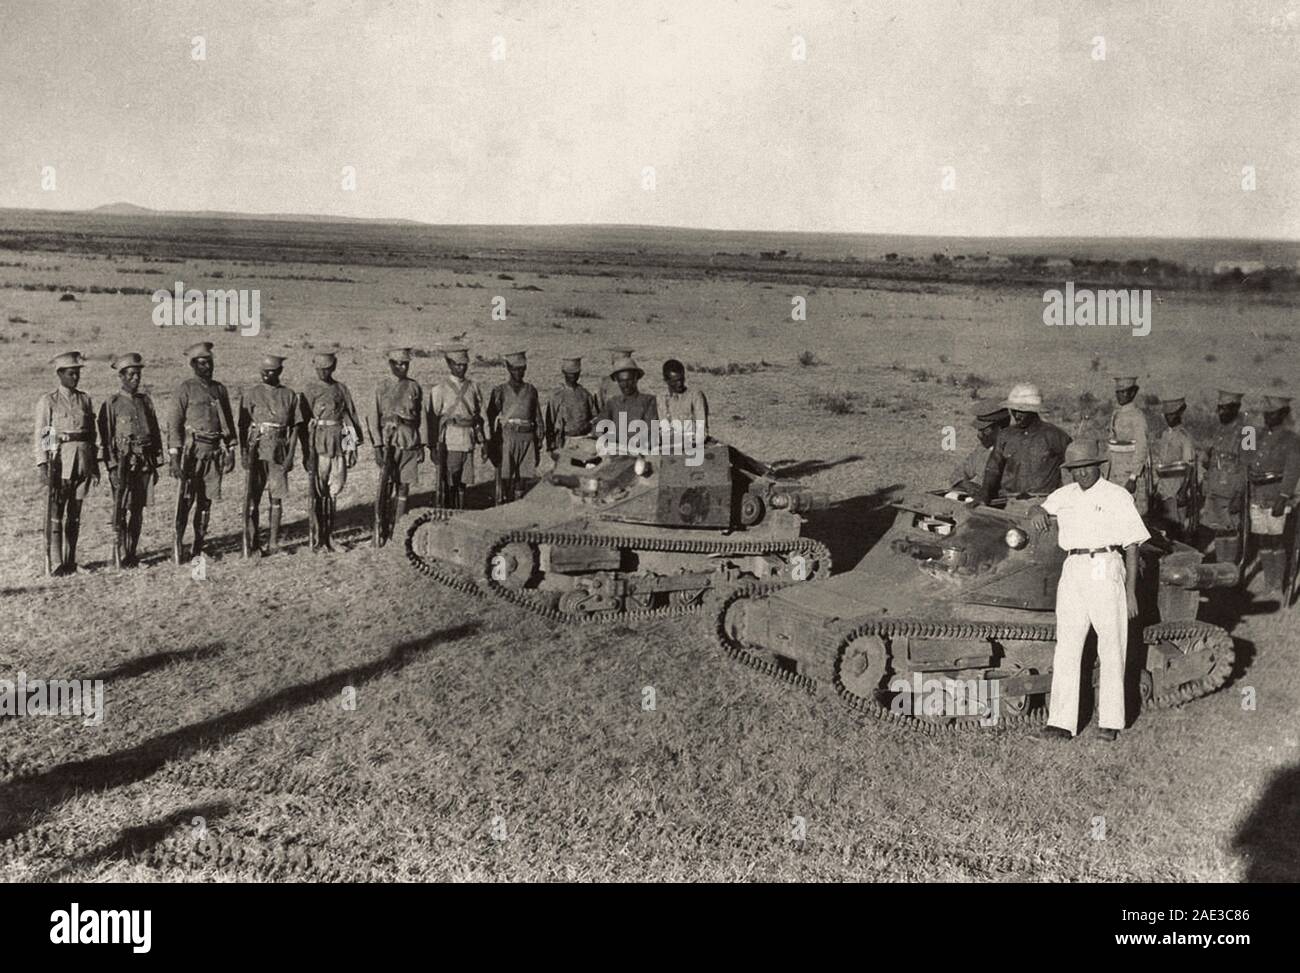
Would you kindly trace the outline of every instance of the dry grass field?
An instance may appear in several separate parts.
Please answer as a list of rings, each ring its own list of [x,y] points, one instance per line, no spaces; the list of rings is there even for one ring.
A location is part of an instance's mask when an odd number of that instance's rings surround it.
[[[634,345],[652,391],[663,359],[681,358],[712,403],[715,434],[839,499],[809,526],[848,568],[890,516],[882,503],[900,485],[946,485],[949,468],[975,443],[965,417],[974,393],[1001,394],[1015,380],[1039,383],[1068,431],[1104,416],[1113,372],[1138,373],[1146,393],[1187,396],[1194,417],[1208,417],[1216,384],[1300,394],[1300,339],[1294,298],[1158,290],[1152,333],[1042,326],[1042,286],[816,274],[770,262],[751,274],[624,248],[617,255],[531,241],[525,253],[497,230],[422,251],[362,226],[297,228],[312,250],[233,221],[182,234],[176,222],[108,220],[87,236],[68,220],[28,221],[0,239],[0,676],[105,679],[107,716],[96,728],[69,717],[0,719],[0,878],[10,880],[439,880],[1227,880],[1300,878],[1300,608],[1286,618],[1261,599],[1210,606],[1209,618],[1232,629],[1239,668],[1225,690],[1180,709],[1146,715],[1112,747],[1087,739],[1054,748],[1010,732],[927,739],[860,723],[833,701],[798,695],[728,662],[715,647],[708,616],[629,629],[566,628],[437,588],[410,569],[398,544],[372,550],[368,522],[375,468],[359,465],[339,508],[346,551],[330,557],[307,552],[303,477],[286,506],[290,553],[253,563],[238,557],[237,484],[213,510],[217,552],[201,581],[168,562],[171,482],[164,479],[141,540],[148,564],[130,572],[111,568],[107,483],[87,501],[78,576],[45,579],[39,538],[43,498],[31,451],[33,401],[55,383],[47,359],[71,347],[90,357],[81,385],[98,402],[118,384],[106,362],[124,350],[146,354],[145,384],[162,411],[187,370],[180,350],[201,337],[216,342],[217,377],[233,388],[255,382],[263,353],[287,354],[286,385],[308,379],[312,351],[333,349],[359,405],[371,402],[389,344],[428,351],[460,334],[483,359],[525,347],[538,386],[555,382],[561,356],[583,354],[594,386],[610,343]],[[262,289],[261,335],[153,326],[148,291],[184,285]],[[444,372],[432,354],[414,361],[411,376],[427,385]],[[471,376],[488,385],[505,380],[503,367],[472,366]],[[807,298],[807,321],[791,320],[791,296]],[[958,428],[958,452],[941,449],[947,425]],[[492,297],[505,297],[507,320],[492,320]],[[657,707],[642,710],[645,686],[656,688]],[[791,840],[795,816],[807,823],[804,841]],[[427,474],[415,507],[431,501]]]

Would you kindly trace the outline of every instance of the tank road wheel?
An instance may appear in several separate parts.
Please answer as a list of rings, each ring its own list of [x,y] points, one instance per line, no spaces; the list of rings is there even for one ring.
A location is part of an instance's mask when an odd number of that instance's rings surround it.
[[[527,543],[517,542],[505,545],[492,558],[490,569],[493,580],[512,588],[523,588],[537,573],[539,562],[538,552],[535,546]]]
[[[854,695],[873,702],[880,702],[881,691],[887,686],[891,668],[890,652],[883,638],[876,635],[859,635],[846,645],[839,664],[839,679],[844,688]]]

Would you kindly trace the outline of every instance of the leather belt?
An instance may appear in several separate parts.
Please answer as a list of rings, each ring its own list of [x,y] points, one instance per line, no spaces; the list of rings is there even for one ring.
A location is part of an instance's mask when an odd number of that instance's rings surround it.
[[[212,444],[224,441],[222,434],[218,432],[199,431],[188,427],[186,431],[192,435],[195,441],[206,444]]]
[[[1083,555],[1092,556],[1112,552],[1122,552],[1124,548],[1119,545],[1110,545],[1105,547],[1093,549],[1067,549],[1067,555]]]
[[[90,440],[91,434],[86,432],[71,432],[69,433],[57,433],[57,439],[59,443],[76,442],[84,442]]]
[[[1110,440],[1107,445],[1108,451],[1120,453],[1136,451],[1136,443],[1132,441],[1126,441]]]
[[[418,426],[418,418],[414,417],[410,418],[398,415],[389,414],[384,416],[381,425],[385,427],[396,425]]]
[[[317,427],[329,427],[341,425],[341,422],[337,420],[316,419],[312,420]]]
[[[1258,485],[1266,485],[1281,482],[1283,475],[1282,473],[1264,472],[1266,473],[1249,473],[1250,483]]]
[[[534,430],[535,425],[532,421],[517,419],[508,419],[503,422],[514,428],[515,431],[522,432],[530,432]]]
[[[472,427],[476,424],[473,419],[458,417],[449,417],[443,421],[449,424],[458,427]]]

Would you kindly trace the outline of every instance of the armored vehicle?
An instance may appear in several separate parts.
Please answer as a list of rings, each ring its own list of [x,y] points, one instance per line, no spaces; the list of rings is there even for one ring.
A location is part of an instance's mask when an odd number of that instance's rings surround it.
[[[804,512],[824,503],[823,498],[779,483],[772,470],[725,443],[710,439],[694,452],[606,456],[593,439],[575,439],[560,450],[555,467],[518,501],[486,510],[454,512],[438,509],[421,514],[407,531],[407,559],[422,573],[462,592],[492,595],[559,621],[621,621],[684,614],[701,607],[708,593],[756,579],[772,585],[829,575],[830,553],[822,543],[801,536]]]
[[[1008,500],[994,506],[979,506],[959,494],[917,493],[897,501],[893,526],[852,570],[829,579],[770,590],[756,582],[729,593],[722,599],[715,630],[724,652],[744,664],[809,691],[829,691],[862,715],[926,732],[1043,722],[1051,683],[1056,589],[1065,555],[1057,545],[1056,527],[1040,534],[1030,525],[1031,500]],[[1234,564],[1205,564],[1198,550],[1157,535],[1140,547],[1139,618],[1131,631],[1127,662],[1142,706],[1169,707],[1216,690],[1228,678],[1233,662],[1233,641],[1223,629],[1196,619],[1203,589],[1234,586],[1238,571]]]

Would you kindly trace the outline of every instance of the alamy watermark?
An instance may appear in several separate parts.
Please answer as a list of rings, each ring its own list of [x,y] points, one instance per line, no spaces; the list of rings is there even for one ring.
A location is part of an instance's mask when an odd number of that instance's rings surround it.
[[[24,671],[18,671],[16,680],[0,679],[0,717],[53,716],[83,716],[83,726],[97,726],[102,724],[104,716],[104,680],[87,680],[29,679]]]
[[[651,421],[636,419],[628,420],[626,413],[619,413],[618,423],[611,419],[600,419],[595,426],[597,454],[602,456],[629,455],[682,455],[686,457],[685,465],[692,467],[700,466],[704,460],[705,425],[702,420],[675,420],[662,419]]]
[[[1145,336],[1150,333],[1152,317],[1152,292],[1148,289],[1120,289],[1096,290],[1089,288],[1076,289],[1072,281],[1066,283],[1064,289],[1051,289],[1044,292],[1043,323],[1050,326],[1114,326],[1131,328],[1133,336]]]
[[[999,689],[997,680],[977,679],[925,678],[918,671],[909,677],[898,676],[889,683],[889,690],[896,695],[891,702],[891,709],[895,714],[922,717],[978,717],[982,726],[997,725],[1000,715]]]
[[[155,306],[151,318],[159,327],[176,326],[209,326],[233,329],[237,327],[243,336],[255,336],[260,333],[260,289],[211,289],[204,291],[193,288],[186,290],[182,281],[176,281],[172,292],[161,288],[150,297]]]

